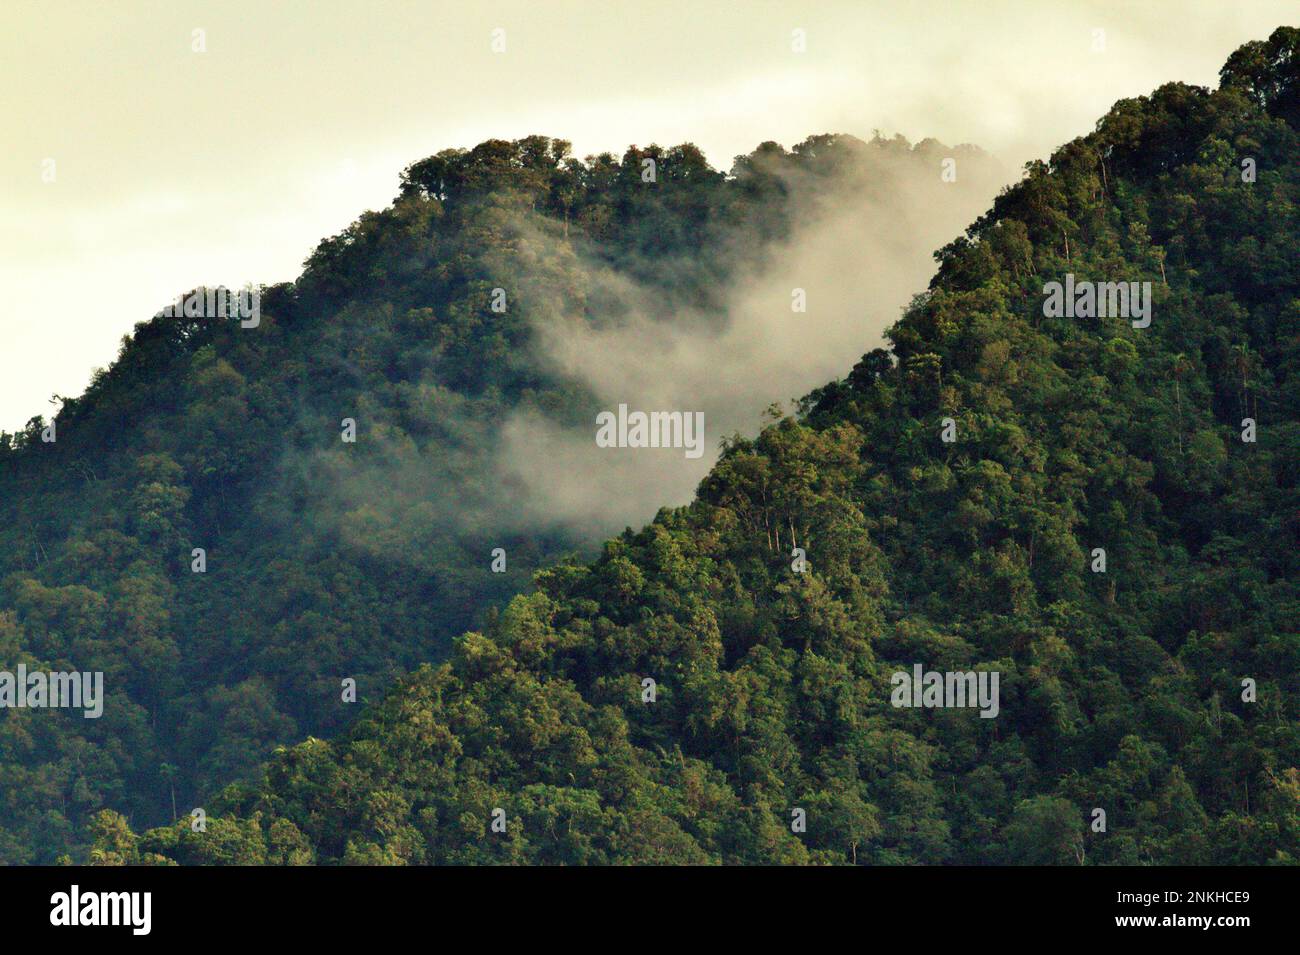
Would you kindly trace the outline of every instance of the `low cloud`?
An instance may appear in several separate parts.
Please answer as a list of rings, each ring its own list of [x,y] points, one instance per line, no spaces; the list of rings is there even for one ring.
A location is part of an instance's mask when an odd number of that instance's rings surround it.
[[[578,254],[586,298],[617,303],[615,320],[592,322],[586,315],[549,311],[536,318],[536,358],[559,375],[579,381],[597,398],[591,417],[573,421],[521,407],[504,424],[495,468],[506,483],[523,490],[512,501],[521,524],[564,526],[584,536],[601,536],[650,519],[660,506],[686,504],[716,459],[719,440],[736,432],[752,435],[771,402],[791,403],[811,390],[845,374],[863,353],[881,344],[883,332],[934,273],[933,251],[952,240],[985,209],[1006,180],[1004,170],[987,155],[969,147],[949,149],[929,140],[910,148],[896,141],[877,140],[861,146],[857,163],[830,182],[787,177],[796,225],[791,235],[731,278],[719,296],[721,310],[669,309],[659,288],[640,284],[588,254]],[[677,449],[597,447],[595,411],[616,409],[620,403],[633,410],[704,412],[706,453],[694,461]],[[956,182],[941,179],[942,161],[956,159]],[[791,310],[796,288],[806,294],[806,313]]]

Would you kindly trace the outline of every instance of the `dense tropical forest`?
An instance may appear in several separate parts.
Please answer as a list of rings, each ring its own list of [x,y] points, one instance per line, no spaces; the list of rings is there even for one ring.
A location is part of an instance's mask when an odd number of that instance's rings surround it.
[[[591,425],[600,403],[586,379],[552,360],[539,339],[559,315],[594,328],[617,326],[631,303],[626,288],[662,301],[664,323],[726,324],[728,282],[785,253],[791,233],[816,226],[822,206],[848,194],[964,196],[973,216],[991,159],[973,148],[819,135],[790,150],[766,143],[725,175],[710,168],[697,149],[648,147],[578,160],[565,142],[538,137],[443,152],[407,168],[397,200],[318,246],[295,283],[261,289],[258,323],[162,314],[138,325],[111,368],[97,373],[87,392],[15,435],[0,434],[0,670],[103,671],[106,700],[98,720],[63,710],[0,709],[0,863],[22,864],[85,857],[92,815],[111,808],[141,828],[162,825],[206,805],[231,781],[255,781],[276,745],[336,736],[402,674],[448,655],[453,640],[527,585],[532,571],[573,552],[594,554],[605,534],[553,516],[525,477],[557,468],[501,450],[514,422],[559,422],[595,453]],[[962,182],[945,185],[934,172],[949,155],[961,162]],[[355,421],[355,442],[343,441],[343,420]],[[504,286],[508,307],[496,311],[494,290]],[[344,700],[343,679],[355,680],[355,695]],[[659,496],[635,521],[653,517]]]
[[[554,280],[523,295],[569,296],[598,322],[601,305],[564,281],[566,250],[579,241],[666,296],[707,310],[721,275],[753,263],[790,228],[790,177],[827,175],[861,152],[905,150],[938,176],[941,151],[820,136],[789,152],[767,144],[722,176],[687,147],[668,152],[655,190],[641,189],[642,152],[577,162],[561,143],[537,138],[439,155],[408,168],[399,200],[319,247],[298,283],[266,290],[262,337],[230,325],[156,321],[141,326],[113,367],[59,411],[57,443],[40,442],[41,420],[4,443],[3,658],[106,670],[113,687],[101,721],[11,711],[0,720],[0,859],[39,862],[55,851],[101,864],[774,863],[1294,864],[1300,857],[1300,601],[1296,548],[1300,519],[1300,30],[1285,28],[1232,54],[1214,91],[1175,83],[1117,105],[1086,135],[1036,164],[958,239],[938,251],[938,274],[876,348],[751,437],[732,436],[692,502],[605,542],[594,560],[566,555],[574,542],[525,532],[502,546],[524,556],[493,580],[476,537],[437,531],[436,502],[386,521],[338,489],[339,454],[444,446],[448,479],[473,470],[475,430],[439,431],[526,401],[555,416],[588,407],[579,387],[518,359],[530,333],[523,316],[486,309],[496,254],[539,260]],[[1000,674],[1000,712],[893,706],[890,675],[914,667]],[[1152,321],[1046,315],[1044,286],[1065,279],[1152,284]],[[339,448],[338,407],[375,408],[387,440]],[[235,556],[227,573],[189,573],[194,540]],[[337,676],[355,673],[366,699],[349,723]],[[208,820],[197,832],[188,811],[198,793]],[[504,602],[526,570],[532,586]]]

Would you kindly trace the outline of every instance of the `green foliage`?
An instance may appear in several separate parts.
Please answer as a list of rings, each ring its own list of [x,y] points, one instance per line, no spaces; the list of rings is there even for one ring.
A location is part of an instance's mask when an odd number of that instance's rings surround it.
[[[113,365],[59,411],[56,443],[41,442],[39,419],[19,435],[0,435],[0,670],[17,666],[104,671],[109,700],[99,721],[64,712],[0,711],[0,862],[32,863],[86,853],[89,819],[105,807],[147,829],[209,804],[230,781],[253,781],[276,746],[308,737],[333,738],[399,675],[449,654],[452,640],[527,585],[531,571],[592,543],[561,527],[512,524],[512,503],[522,492],[494,467],[503,426],[517,413],[586,420],[593,395],[534,353],[537,325],[554,316],[596,324],[616,320],[619,304],[586,277],[599,269],[644,284],[663,304],[725,319],[716,292],[738,267],[753,268],[806,214],[787,194],[796,178],[818,199],[859,181],[886,189],[897,175],[932,176],[936,144],[817,136],[789,152],[767,143],[723,176],[691,145],[575,159],[563,141],[534,137],[442,153],[409,167],[395,202],[320,244],[294,284],[262,289],[260,325],[246,330],[233,321],[163,317],[138,325]],[[315,857],[297,828],[268,816],[265,846],[248,856],[295,864]],[[634,601],[641,571],[626,559],[612,566],[606,587]],[[336,846],[352,861],[389,859],[359,835]],[[505,313],[492,311],[492,290],[523,274]],[[353,445],[339,441],[342,418],[356,418],[362,437]],[[505,573],[490,572],[490,552],[499,545],[510,555]],[[640,178],[643,158],[656,158],[659,181],[650,187]],[[342,702],[340,680],[357,680],[359,706]],[[195,547],[206,551],[207,573],[190,571]],[[199,849],[182,839],[177,858],[199,859]],[[406,831],[389,836],[408,848],[419,841]],[[985,160],[967,148],[968,171]]]
[[[233,785],[211,799],[207,839],[182,825],[133,834],[118,815],[100,814],[90,834],[92,861],[432,864],[440,863],[1293,864],[1300,858],[1300,600],[1295,515],[1300,512],[1300,271],[1294,31],[1282,30],[1230,59],[1218,92],[1175,84],[1115,106],[1094,131],[1039,163],[960,239],[940,251],[938,275],[874,352],[754,437],[732,439],[693,503],[606,542],[595,561],[563,560],[535,573],[533,587],[456,639],[449,653],[406,674],[341,735],[276,749],[257,782]],[[392,594],[391,614],[419,616],[421,589],[411,578],[353,579],[330,560],[257,564],[275,585],[249,577],[238,618],[173,610],[186,627],[169,629],[167,589],[181,586],[150,560],[150,543],[223,508],[198,504],[216,487],[178,441],[171,452],[187,481],[153,448],[113,480],[126,513],[79,529],[65,550],[11,576],[0,644],[56,661],[89,632],[111,640],[126,619],[156,653],[223,620],[242,667],[197,639],[226,685],[259,676],[286,687],[284,706],[302,731],[320,672],[291,662],[371,649],[374,662],[413,660],[420,644],[389,653],[368,609]],[[396,206],[322,245],[302,282],[280,293],[278,330],[310,325],[325,302],[391,299],[409,266],[413,285],[482,281],[472,253],[419,252],[436,235],[495,235],[494,208],[525,208],[550,220],[550,239],[578,230],[628,269],[740,225],[779,232],[780,179],[766,170],[835,151],[828,138],[786,155],[764,145],[723,180],[683,147],[676,155],[683,191],[635,192],[641,151],[576,164],[558,143],[535,139],[442,154],[411,167]],[[892,708],[888,677],[918,661],[931,669],[993,669],[1001,674],[1001,714]],[[1069,272],[1094,281],[1152,281],[1155,320],[1143,330],[1120,318],[1046,318],[1042,286]],[[504,396],[524,387],[503,368],[465,365],[486,334],[466,293],[430,356],[444,386],[474,398],[471,369]],[[66,498],[29,491],[33,506],[6,531],[32,562],[54,536]],[[0,753],[30,774],[36,725],[10,717],[0,728]],[[703,255],[664,294],[706,299],[720,260]],[[131,671],[133,702],[175,693],[171,667]],[[257,740],[280,733],[238,692],[220,701]],[[103,384],[73,412],[109,416],[128,396]],[[143,701],[115,717],[145,740],[159,731]],[[128,798],[102,773],[80,805]],[[155,346],[180,367],[211,361],[171,340]],[[251,392],[284,370],[231,364]],[[381,335],[356,365],[400,362]],[[142,361],[148,335],[110,373],[115,383]],[[36,475],[32,437],[21,438],[17,475]],[[505,323],[490,333],[508,355],[522,330]],[[71,751],[41,772],[72,772],[85,763]],[[291,358],[306,396],[320,382]],[[1258,442],[1240,440],[1244,417],[1258,421]],[[792,548],[807,550],[807,573],[791,571]],[[955,419],[959,441],[940,441],[943,417]],[[1240,159],[1257,161],[1257,182],[1242,181]],[[1106,573],[1089,568],[1095,547],[1107,550]],[[791,831],[792,810],[807,812],[807,832]],[[1257,701],[1242,700],[1242,679],[1257,682]],[[1106,832],[1092,831],[1093,809],[1106,810]],[[105,735],[128,763],[139,751]],[[656,701],[643,702],[642,679],[656,681]],[[44,562],[86,568],[75,579]]]

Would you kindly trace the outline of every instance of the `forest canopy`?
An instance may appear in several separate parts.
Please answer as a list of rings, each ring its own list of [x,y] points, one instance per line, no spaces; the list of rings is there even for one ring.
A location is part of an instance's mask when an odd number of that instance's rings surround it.
[[[707,311],[718,280],[791,230],[790,182],[835,174],[863,150],[903,150],[938,167],[949,150],[824,135],[788,151],[767,143],[722,175],[691,146],[574,160],[564,142],[537,137],[441,153],[407,168],[398,200],[319,246],[298,283],[267,290],[257,339],[230,325],[147,322],[85,395],[62,405],[57,444],[41,443],[39,419],[0,450],[4,549],[0,645],[5,660],[106,671],[106,715],[91,725],[13,710],[0,717],[0,860],[46,862],[55,851],[100,864],[826,863],[831,864],[1293,864],[1300,860],[1300,590],[1297,586],[1300,444],[1300,31],[1283,28],[1229,58],[1217,91],[1175,83],[1115,105],[1091,132],[1036,163],[957,239],[936,252],[938,274],[877,347],[752,436],[732,435],[693,500],[578,557],[571,539],[521,533],[505,546],[517,571],[494,579],[466,536],[433,534],[434,510],[392,524],[349,513],[358,534],[312,519],[321,476],[337,466],[337,399],[384,411],[386,446],[473,447],[473,431],[443,432],[450,408],[487,422],[518,401],[554,410],[583,405],[581,387],[525,362],[528,321],[485,308],[493,254],[537,256],[551,265],[537,296],[581,295],[564,281],[567,243],[587,243],[613,267]],[[998,714],[893,705],[891,675],[915,667],[999,675]],[[1090,282],[1151,282],[1152,322],[1045,315],[1044,286],[1069,274]],[[190,574],[190,542],[206,536],[237,556],[232,574]],[[354,721],[337,701],[339,673],[357,674],[365,698]],[[438,569],[392,557],[413,543]],[[645,188],[643,159],[663,159],[654,189]],[[520,214],[544,221],[526,235],[510,230]],[[338,336],[361,325],[365,339],[344,348]],[[200,797],[207,826],[191,825]]]

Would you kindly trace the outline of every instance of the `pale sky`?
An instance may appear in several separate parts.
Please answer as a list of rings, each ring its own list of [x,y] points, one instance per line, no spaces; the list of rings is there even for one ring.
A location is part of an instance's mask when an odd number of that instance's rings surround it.
[[[579,155],[640,145],[695,142],[719,169],[766,139],[792,145],[811,134],[844,131],[867,139],[873,131],[983,146],[1013,168],[1090,129],[1113,102],[1174,80],[1213,86],[1230,51],[1300,18],[1296,0],[889,0],[885,2],[623,2],[429,2],[425,0],[207,0],[4,0],[0,7],[0,226],[0,429],[15,430],[36,414],[49,414],[51,394],[78,395],[95,367],[112,362],[121,336],[191,286],[292,280],[317,242],[394,197],[402,167],[444,148],[536,133],[572,140]],[[505,53],[492,52],[492,30],[505,29]],[[792,51],[793,30],[806,31],[806,53]],[[1094,30],[1104,30],[1104,50],[1094,51]],[[194,52],[195,30],[202,30],[205,52]]]

